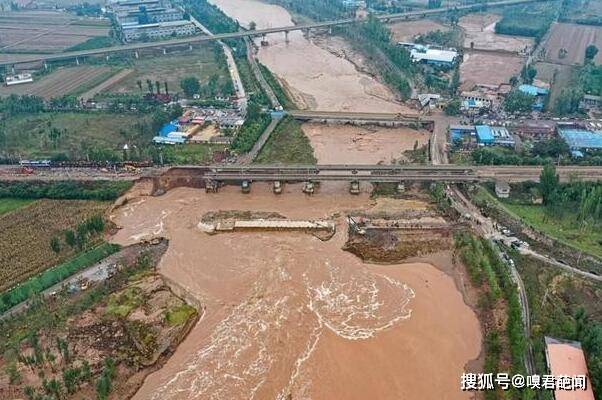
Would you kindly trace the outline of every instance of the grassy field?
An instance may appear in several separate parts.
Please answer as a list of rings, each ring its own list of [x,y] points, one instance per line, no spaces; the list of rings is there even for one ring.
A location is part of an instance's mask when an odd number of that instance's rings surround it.
[[[151,132],[150,115],[128,115],[97,113],[91,114],[69,113],[45,113],[40,114],[9,117],[3,123],[4,136],[0,148],[0,155],[19,155],[24,158],[49,158],[60,154],[64,154],[74,159],[94,158],[99,152],[116,156],[121,155],[121,148],[126,143],[140,147],[148,145],[155,132]]]
[[[93,216],[102,214],[111,204],[107,202],[67,200],[39,200],[27,207],[23,207],[0,217],[0,229],[2,236],[0,243],[0,291],[5,290],[51,266],[59,264],[72,257],[78,252],[77,246],[73,247],[66,244],[64,238],[64,231],[69,230],[75,230],[78,224]],[[52,237],[57,237],[61,241],[60,251],[56,252],[51,249],[50,243]],[[100,238],[96,237],[91,239],[90,245]]]
[[[223,150],[227,146],[216,144],[185,144],[187,145],[165,146],[163,148],[163,159],[166,164],[209,164],[212,159],[213,152]]]
[[[500,201],[485,189],[480,189],[476,197],[480,197],[497,203],[508,213],[515,218],[522,220],[526,224],[542,232],[566,245],[585,252],[602,258],[602,228],[594,226],[588,226],[580,227],[577,221],[576,211],[566,210],[561,214],[556,212],[552,213],[548,211],[541,205],[535,205],[515,204],[508,201]]]
[[[222,60],[221,48],[215,48],[213,44],[205,44],[200,48],[196,48],[191,51],[186,51],[153,56],[143,55],[137,60],[133,60],[131,67],[134,71],[125,78],[106,89],[104,93],[147,93],[147,78],[154,84],[156,80],[161,82],[161,90],[164,91],[163,84],[167,82],[170,93],[181,92],[180,82],[183,78],[193,76],[197,78],[203,86],[212,76],[217,75],[220,83],[230,79],[226,64]],[[142,84],[142,91],[138,85],[139,80]]]
[[[520,205],[504,203],[505,207],[528,224],[543,232],[548,235],[585,252],[602,257],[602,229],[599,227],[580,227],[576,220],[576,216],[567,209],[564,215],[559,216],[557,213],[551,213],[542,206],[536,205]]]
[[[286,117],[278,125],[254,162],[261,163],[303,164],[315,164],[317,161],[308,138],[304,134],[299,123],[292,118]]]
[[[33,202],[33,200],[21,199],[5,198],[0,200],[0,216],[7,213],[15,210],[25,206]]]

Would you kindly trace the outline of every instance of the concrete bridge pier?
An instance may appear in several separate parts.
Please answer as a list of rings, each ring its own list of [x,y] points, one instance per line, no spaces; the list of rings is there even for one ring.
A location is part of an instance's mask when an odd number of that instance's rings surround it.
[[[106,54],[105,58],[107,62],[108,60],[109,62],[110,57],[109,54]]]
[[[284,31],[285,37],[285,42],[287,45],[290,41],[289,40],[289,31]]]
[[[360,188],[359,181],[355,180],[354,180],[350,182],[349,192],[353,195],[359,195],[360,193]]]
[[[310,29],[308,28],[304,29],[302,29],[303,36],[307,39],[309,39],[310,31]]]
[[[11,68],[12,74],[15,74],[16,70],[15,69],[15,65],[13,65],[15,64],[11,65]]]
[[[331,25],[328,29],[328,34],[331,35],[332,35],[333,32],[332,27]]]
[[[304,183],[303,190],[304,193],[311,195],[314,193],[315,189],[314,183],[310,181],[308,181]]]
[[[398,194],[402,194],[405,190],[405,185],[403,181],[402,182],[398,182],[396,186],[396,191]]]
[[[282,189],[283,183],[280,181],[274,181],[273,184],[273,193],[276,194],[280,194],[282,193]]]
[[[163,50],[163,55],[166,55],[167,53],[167,49],[165,48],[161,49]]]
[[[242,193],[246,193],[244,194],[250,193],[251,187],[251,182],[247,180],[243,180],[241,183],[241,187]]]
[[[206,183],[205,188],[207,193],[216,193],[218,190],[219,186],[219,182],[212,180],[208,180]]]
[[[139,53],[140,52],[136,51],[134,53],[135,58],[138,59],[139,59]]]
[[[79,58],[77,57],[75,58],[76,64],[77,65],[79,66],[80,65]]]
[[[192,43],[191,45],[190,43],[188,47],[190,52],[191,50],[192,52],[193,48]]]

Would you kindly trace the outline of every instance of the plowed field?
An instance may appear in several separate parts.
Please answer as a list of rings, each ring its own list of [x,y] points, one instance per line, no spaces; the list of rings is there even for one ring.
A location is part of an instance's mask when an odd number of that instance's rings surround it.
[[[113,75],[116,71],[110,67],[106,66],[78,66],[80,67],[62,68],[36,80],[32,83],[22,84],[8,87],[4,86],[0,87],[0,96],[6,96],[12,94],[27,94],[40,96],[48,99],[54,97],[58,97],[69,94],[79,94],[92,88],[104,81]]]
[[[586,47],[593,44],[602,50],[602,27],[562,23],[556,23],[552,25],[550,33],[544,45],[545,53],[545,61],[567,65],[572,65],[583,64]],[[599,51],[595,59],[596,64],[602,63],[602,52]],[[561,53],[562,48],[567,52],[563,57]]]

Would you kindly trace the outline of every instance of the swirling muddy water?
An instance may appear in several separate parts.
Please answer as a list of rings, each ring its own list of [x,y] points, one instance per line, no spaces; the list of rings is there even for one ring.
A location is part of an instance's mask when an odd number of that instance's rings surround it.
[[[160,272],[185,288],[205,305],[203,317],[163,367],[148,377],[134,399],[363,399],[465,399],[470,397],[459,390],[459,378],[467,362],[479,355],[481,338],[478,321],[470,308],[466,306],[452,279],[431,264],[369,265],[342,249],[346,238],[345,211],[379,207],[367,194],[348,196],[345,185],[323,184],[318,194],[311,197],[301,195],[299,185],[286,185],[283,195],[275,196],[267,185],[254,184],[251,196],[241,194],[238,188],[228,186],[215,195],[188,188],[175,189],[160,197],[141,197],[114,211],[114,220],[121,228],[112,240],[122,244],[132,243],[146,237],[162,235],[170,239],[169,248],[159,266]],[[334,218],[338,231],[328,242],[308,234],[280,232],[239,232],[209,235],[200,231],[196,226],[203,214],[214,210],[251,210],[277,212],[289,218],[303,219]]]

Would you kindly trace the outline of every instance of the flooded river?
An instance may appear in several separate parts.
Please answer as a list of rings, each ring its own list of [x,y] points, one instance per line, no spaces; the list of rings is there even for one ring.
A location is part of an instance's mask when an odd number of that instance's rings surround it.
[[[395,97],[389,89],[369,75],[359,72],[353,63],[322,48],[304,38],[300,31],[289,32],[289,43],[285,43],[284,33],[267,35],[269,46],[261,47],[258,56],[260,61],[281,79],[300,107],[328,111],[400,112],[408,109],[395,101]],[[294,25],[290,14],[282,7],[263,3],[255,0],[209,0],[246,27],[252,21],[256,23],[258,29]]]
[[[347,239],[346,213],[350,210],[391,210],[399,200],[373,200],[366,184],[360,196],[349,196],[347,183],[322,183],[314,196],[304,196],[299,185],[285,185],[283,195],[275,196],[268,185],[253,183],[252,193],[244,196],[237,187],[224,187],[216,194],[188,188],[174,189],[159,197],[138,196],[114,211],[113,219],[121,228],[112,240],[125,245],[153,235],[169,238],[169,247],[159,266],[160,272],[186,289],[205,306],[202,318],[162,368],[148,377],[134,399],[289,400],[328,400],[469,399],[471,395],[460,391],[460,377],[467,363],[479,356],[482,341],[478,319],[466,304],[452,277],[442,271],[449,270],[450,255],[420,262],[392,265],[369,265],[342,249]],[[389,90],[347,60],[304,39],[301,33],[290,33],[290,44],[284,43],[284,35],[268,36],[270,47],[262,47],[258,58],[282,79],[301,105],[320,110],[402,111]],[[397,161],[402,151],[427,142],[428,133],[410,130],[305,124],[303,128],[312,143],[319,163],[372,163]],[[222,210],[275,212],[292,219],[330,219],[336,222],[337,233],[327,242],[308,234],[287,232],[236,232],[208,235],[196,227],[204,213]],[[251,0],[211,0],[245,25],[254,20],[259,28],[292,25],[290,14],[280,7]]]
[[[147,236],[164,235],[170,239],[169,248],[160,264],[160,272],[186,288],[206,306],[203,317],[162,369],[149,376],[135,399],[334,399],[397,399],[401,398],[442,399],[468,399],[468,395],[459,391],[459,379],[466,363],[479,355],[481,338],[477,317],[465,303],[452,278],[430,264],[420,263],[381,266],[364,264],[361,260],[341,249],[346,239],[345,210],[368,209],[379,205],[367,195],[348,196],[345,185],[323,184],[318,194],[312,197],[301,195],[299,185],[286,185],[284,194],[275,197],[267,185],[254,184],[251,196],[241,194],[239,188],[227,187],[215,195],[192,189],[175,189],[160,197],[143,197],[133,200],[114,213],[115,222],[122,227],[113,240],[126,245]],[[240,232],[209,235],[198,230],[196,225],[204,213],[217,210],[248,210],[277,212],[287,217],[302,219],[333,218],[337,224],[337,234],[327,242],[308,234],[276,232]]]

